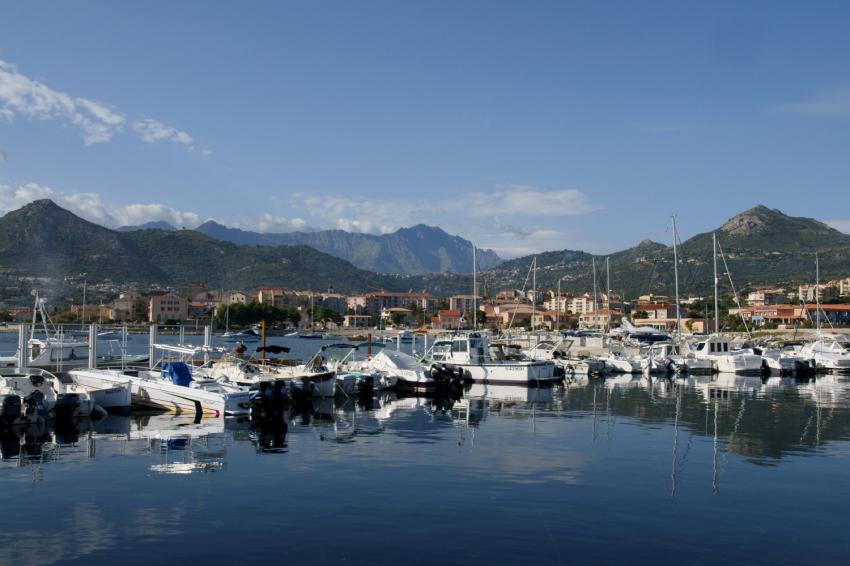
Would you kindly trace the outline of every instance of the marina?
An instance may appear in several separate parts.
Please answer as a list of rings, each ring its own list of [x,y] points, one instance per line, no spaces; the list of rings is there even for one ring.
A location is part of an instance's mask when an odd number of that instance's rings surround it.
[[[663,378],[632,376],[579,381],[548,389],[472,383],[458,399],[407,397],[387,392],[366,401],[314,400],[285,409],[279,422],[243,417],[198,419],[170,414],[121,416],[2,433],[0,466],[7,497],[0,561],[24,563],[55,559],[65,562],[90,561],[121,554],[124,563],[153,563],[180,560],[229,561],[267,560],[282,554],[296,562],[342,560],[356,564],[372,564],[374,540],[363,533],[392,532],[380,544],[385,561],[432,563],[433,556],[409,552],[425,538],[449,540],[440,561],[457,565],[504,560],[512,563],[607,562],[605,547],[632,548],[636,561],[660,554],[690,561],[723,548],[723,563],[782,562],[790,557],[839,563],[846,552],[842,505],[850,427],[850,382],[830,376],[800,381],[790,378],[758,378],[723,374],[717,377]],[[328,538],[311,517],[327,517],[359,525]],[[743,524],[771,534],[736,544]],[[798,514],[789,522],[787,508],[810,509],[816,515]],[[817,536],[800,527],[799,522],[818,521]],[[264,534],[270,525],[288,535],[271,540]],[[659,529],[659,524],[687,525],[687,529]],[[220,530],[225,528],[238,545],[221,538]],[[186,536],[198,543],[190,549],[180,543]],[[27,511],[28,521],[10,519]]]

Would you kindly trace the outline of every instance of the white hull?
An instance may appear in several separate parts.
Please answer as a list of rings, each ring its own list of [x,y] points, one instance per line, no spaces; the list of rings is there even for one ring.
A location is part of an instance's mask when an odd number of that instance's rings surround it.
[[[762,357],[757,355],[749,354],[727,355],[713,357],[716,371],[723,373],[733,373],[741,375],[756,375],[761,373],[762,369]]]
[[[449,364],[452,366],[463,370],[465,379],[470,380],[474,383],[488,384],[519,385],[551,384],[559,380],[554,375],[554,364],[550,362],[499,362],[480,364]]]
[[[107,387],[129,383],[132,405],[177,413],[197,413],[216,417],[225,415],[227,395],[195,388],[176,385],[154,376],[152,372],[150,376],[138,375],[127,375],[115,370],[81,370],[72,374],[75,380],[86,386]],[[230,400],[230,411],[239,409],[238,404],[242,400],[238,395]],[[243,400],[247,402],[247,391]]]

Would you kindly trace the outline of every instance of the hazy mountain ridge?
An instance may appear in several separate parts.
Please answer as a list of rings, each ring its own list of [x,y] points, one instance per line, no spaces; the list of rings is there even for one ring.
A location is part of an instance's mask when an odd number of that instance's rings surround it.
[[[472,243],[458,236],[453,236],[438,228],[420,224],[409,228],[402,228],[393,233],[380,235],[347,232],[340,230],[324,230],[312,232],[274,233],[260,233],[228,227],[213,221],[208,221],[198,227],[197,231],[215,238],[243,245],[306,245],[348,261],[359,268],[382,273],[417,274],[450,272],[455,273],[470,273],[472,269]],[[486,270],[501,263],[501,258],[491,250],[478,250],[479,269]]]
[[[213,238],[191,230],[146,230],[123,232],[108,229],[78,217],[49,200],[39,200],[0,217],[0,267],[6,274],[56,277],[85,273],[90,281],[110,280],[121,283],[180,285],[194,280],[215,287],[250,289],[265,286],[323,290],[330,288],[345,292],[357,292],[372,286],[407,290],[410,281],[360,270],[345,261],[305,246],[241,246]]]

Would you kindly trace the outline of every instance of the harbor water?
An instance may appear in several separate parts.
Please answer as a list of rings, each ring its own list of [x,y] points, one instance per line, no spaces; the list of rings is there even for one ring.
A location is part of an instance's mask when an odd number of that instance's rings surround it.
[[[829,375],[803,381],[722,375],[689,379],[626,377],[581,381],[550,389],[472,386],[458,399],[403,398],[388,393],[370,400],[323,401],[289,409],[280,423],[252,423],[249,418],[203,419],[158,415],[113,416],[58,429],[6,432],[0,442],[0,483],[4,499],[0,519],[0,564],[28,564],[117,562],[135,564],[276,562],[298,564],[598,564],[676,562],[691,564],[844,564],[850,552],[846,521],[850,487],[850,382]],[[292,357],[309,357],[322,342],[276,337],[273,342],[293,347]],[[133,351],[145,353],[147,336],[133,334]],[[0,349],[14,350],[16,336],[1,336]]]

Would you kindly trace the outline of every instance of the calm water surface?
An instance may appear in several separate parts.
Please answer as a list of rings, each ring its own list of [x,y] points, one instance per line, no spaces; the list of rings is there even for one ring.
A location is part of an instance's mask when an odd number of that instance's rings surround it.
[[[0,481],[4,500],[0,517],[0,562],[23,564],[113,561],[125,563],[217,562],[346,563],[480,564],[645,563],[672,560],[690,564],[847,564],[850,551],[847,520],[850,497],[850,382],[826,376],[814,382],[722,376],[713,379],[655,380],[626,377],[580,383],[550,390],[476,386],[455,402],[385,396],[363,403],[325,402],[290,410],[279,423],[252,423],[247,419],[194,420],[166,415],[115,417],[62,430],[30,430],[1,437]],[[297,355],[309,355],[319,344],[296,345]],[[143,351],[145,337],[133,337]]]

